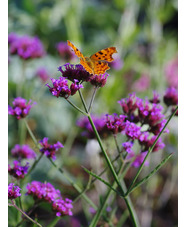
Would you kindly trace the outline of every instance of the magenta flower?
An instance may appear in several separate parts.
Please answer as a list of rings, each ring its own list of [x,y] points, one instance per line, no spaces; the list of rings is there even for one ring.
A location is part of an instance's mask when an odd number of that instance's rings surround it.
[[[135,91],[140,92],[142,92],[148,89],[150,85],[150,79],[149,75],[143,74],[142,74],[140,78],[136,81],[134,83],[132,87]]]
[[[176,58],[167,63],[167,65],[165,67],[165,76],[167,80],[167,82],[169,86],[177,88],[178,86],[178,59],[176,56]]]
[[[8,166],[8,170],[9,174],[18,179],[20,179],[25,178],[23,177],[27,174],[29,166],[29,165],[28,161],[25,166],[22,166],[19,161],[15,160],[13,162],[14,166],[12,168],[9,164]]]
[[[73,201],[67,198],[64,200],[62,199],[56,200],[52,203],[52,207],[55,212],[56,210],[56,216],[64,216],[69,215],[67,216],[72,216],[73,214],[71,210],[73,207],[72,202]]]
[[[46,137],[44,137],[43,140],[39,141],[40,145],[41,143],[42,148],[40,150],[41,153],[45,154],[48,158],[52,158],[54,161],[56,158],[56,153],[59,149],[64,147],[59,141],[55,144],[49,144],[48,142],[48,138]]]
[[[109,65],[110,67],[116,69],[114,70],[119,70],[123,68],[124,63],[122,59],[119,57],[117,57],[113,60],[115,61],[110,62]]]
[[[135,156],[135,158],[132,164],[132,167],[133,165],[136,169],[137,168],[142,164],[147,153],[148,152],[143,152]],[[144,164],[146,166],[150,165],[148,164],[150,163],[146,160]]]
[[[133,148],[133,142],[131,141],[127,142],[122,143],[122,145],[124,148],[124,149],[128,154],[133,153],[132,146]]]
[[[20,186],[15,186],[15,184],[14,183],[10,183],[8,186],[8,199],[12,199],[10,200],[15,199],[20,196],[21,196],[21,192],[20,194],[21,188],[18,187]]]
[[[142,128],[138,126],[134,123],[127,120],[125,123],[124,130],[123,129],[122,134],[124,134],[130,139],[135,140],[133,139],[138,139],[138,138],[141,133],[140,129]]]
[[[35,75],[40,78],[43,83],[45,83],[49,78],[49,74],[45,67],[41,67],[39,68],[38,68]]]
[[[160,95],[155,91],[153,91],[153,98],[149,100],[151,103],[155,103],[156,104],[160,103]]]
[[[61,42],[57,43],[56,47],[59,54],[61,58],[62,58],[66,61],[70,61],[74,59],[76,55],[75,55],[73,51],[70,50],[72,49],[68,46],[67,42]]]
[[[91,84],[97,87],[101,87],[105,86],[105,85],[107,81],[107,77],[110,75],[106,73],[103,74],[97,75],[95,75],[91,76],[90,81]]]
[[[16,33],[12,32],[8,35],[8,44],[10,44],[18,39],[18,35]]]
[[[178,104],[178,90],[176,88],[172,87],[169,88],[168,87],[163,98],[164,100],[164,102],[167,106],[176,105]]]
[[[67,215],[72,216],[72,212],[71,209],[73,208],[71,200],[67,198],[64,200],[63,201],[62,196],[59,190],[54,188],[55,187],[51,184],[46,182],[47,183],[43,183],[38,181],[32,181],[31,183],[27,184],[26,189],[27,187],[27,195],[32,195],[35,200],[39,200],[47,202],[52,205],[52,208],[55,212],[56,210],[56,216],[63,216]]]
[[[78,80],[80,82],[86,81],[87,83],[90,79],[90,78],[92,75],[87,72],[82,65],[79,64],[75,65],[68,63],[64,64],[64,65],[59,67],[58,69],[62,74],[62,76],[73,82],[74,82],[74,79]]]
[[[70,87],[71,95],[71,96],[75,94],[80,88],[84,88],[82,84],[79,84],[79,81],[75,79],[74,78],[74,83],[72,83]]]
[[[24,59],[37,58],[43,57],[45,54],[44,48],[40,40],[36,37],[31,37],[27,35],[24,35],[24,36],[13,38],[11,37],[10,48],[10,53],[13,54],[17,54],[19,57]],[[12,40],[13,39],[13,42]]]
[[[36,153],[28,146],[30,145],[22,145],[16,144],[14,148],[11,150],[12,156],[18,158],[20,160],[25,158],[26,159],[35,159],[36,157]]]
[[[126,125],[124,121],[126,117],[125,115],[119,115],[119,116],[115,113],[112,115],[110,115],[106,114],[105,124],[106,124],[108,130],[112,132],[114,134],[120,133],[121,132],[125,129]]]
[[[14,115],[18,120],[22,118],[24,118],[29,114],[30,110],[35,103],[36,105],[36,102],[35,102],[32,104],[31,105],[32,100],[30,100],[27,104],[26,102],[28,101],[20,97],[16,97],[18,98],[15,98],[13,102],[12,101],[13,106],[12,108],[9,104],[8,108],[8,112],[10,115]]]

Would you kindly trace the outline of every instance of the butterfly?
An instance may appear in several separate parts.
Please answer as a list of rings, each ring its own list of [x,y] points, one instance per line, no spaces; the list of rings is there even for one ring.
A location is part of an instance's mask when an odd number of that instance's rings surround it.
[[[108,66],[108,62],[112,62],[114,60],[112,56],[112,54],[117,53],[117,51],[115,47],[109,47],[105,49],[103,49],[97,52],[89,57],[84,57],[83,55],[78,48],[77,48],[68,40],[67,39],[67,44],[73,49],[76,55],[76,56],[80,58],[80,63],[85,69],[87,71],[91,74],[95,74],[99,75],[100,74],[104,74],[110,67]]]

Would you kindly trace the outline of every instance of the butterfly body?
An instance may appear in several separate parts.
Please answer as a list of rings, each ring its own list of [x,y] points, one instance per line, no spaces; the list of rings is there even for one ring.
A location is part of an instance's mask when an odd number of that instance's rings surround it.
[[[106,70],[110,69],[107,62],[110,62],[114,60],[112,56],[112,54],[117,53],[117,51],[115,47],[110,47],[99,51],[89,57],[84,57],[82,53],[80,52],[78,48],[76,48],[68,39],[67,41],[68,45],[71,46],[75,53],[80,59],[80,63],[85,69],[87,71],[91,74],[103,74],[107,71]]]

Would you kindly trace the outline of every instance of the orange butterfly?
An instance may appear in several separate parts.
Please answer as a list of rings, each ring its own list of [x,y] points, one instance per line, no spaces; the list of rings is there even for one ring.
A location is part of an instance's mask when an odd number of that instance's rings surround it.
[[[106,70],[110,69],[107,62],[111,62],[115,59],[112,58],[112,54],[115,53],[117,53],[117,51],[115,47],[109,47],[105,49],[99,51],[89,57],[84,57],[82,53],[80,52],[78,48],[76,48],[68,39],[67,41],[68,45],[73,49],[75,53],[80,59],[80,63],[85,69],[87,71],[91,74],[103,74],[107,71]]]

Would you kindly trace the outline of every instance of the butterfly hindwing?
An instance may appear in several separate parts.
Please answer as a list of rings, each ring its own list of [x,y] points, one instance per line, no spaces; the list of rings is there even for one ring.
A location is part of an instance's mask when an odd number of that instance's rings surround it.
[[[97,61],[96,60],[94,67],[94,74],[100,75],[98,74],[104,74],[106,71],[107,70],[111,68],[109,67],[107,62]]]
[[[80,63],[84,68],[85,70],[91,74],[93,74],[93,69],[88,65],[86,61],[84,61],[81,57],[80,62]]]

